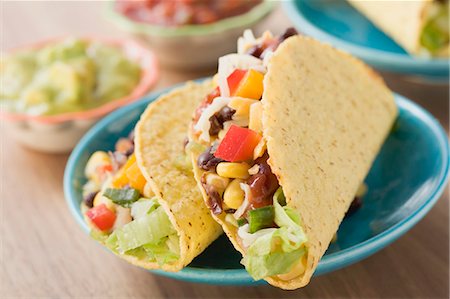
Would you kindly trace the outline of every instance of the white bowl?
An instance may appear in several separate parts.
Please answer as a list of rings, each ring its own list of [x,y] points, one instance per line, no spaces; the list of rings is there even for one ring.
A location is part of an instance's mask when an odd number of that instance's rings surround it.
[[[121,29],[131,34],[136,38],[146,43],[155,51],[161,64],[168,67],[187,70],[192,69],[202,69],[214,67],[217,63],[219,57],[236,51],[236,41],[242,34],[245,29],[252,29],[257,31],[262,22],[271,12],[274,6],[273,1],[264,1],[245,13],[234,17],[226,18],[210,24],[200,25],[189,25],[178,27],[165,27],[136,22],[123,15],[115,10],[113,0],[107,4],[106,9],[107,17]]]

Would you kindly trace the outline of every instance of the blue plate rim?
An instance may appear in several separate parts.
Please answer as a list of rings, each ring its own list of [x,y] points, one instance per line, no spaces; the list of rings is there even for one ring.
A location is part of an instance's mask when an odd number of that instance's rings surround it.
[[[306,34],[330,43],[339,48],[349,52],[373,65],[386,70],[390,70],[395,66],[397,71],[407,73],[411,72],[411,69],[428,70],[426,71],[434,70],[439,71],[448,69],[450,61],[445,58],[435,58],[431,59],[421,58],[416,58],[406,54],[402,54],[385,51],[362,46],[356,45],[347,41],[330,34],[311,23],[303,14],[301,10],[297,8],[295,1],[283,1],[283,8],[289,17],[300,30]]]
[[[410,100],[396,93],[393,93],[400,111],[405,110],[410,111],[430,128],[430,132],[435,136],[439,143],[440,152],[445,165],[441,169],[439,176],[439,182],[435,190],[421,206],[407,217],[380,233],[360,243],[338,252],[329,254],[321,260],[317,269],[315,275],[324,274],[352,264],[380,250],[397,239],[422,219],[438,200],[443,192],[447,182],[449,173],[450,146],[447,135],[439,123],[429,112]],[[118,117],[131,111],[142,105],[144,101],[150,103],[159,96],[185,83],[180,83],[161,90],[150,93],[141,100],[116,110],[101,120],[90,129],[81,139],[72,152],[67,162],[64,174],[63,185],[65,200],[73,217],[85,232],[89,234],[89,230],[83,218],[78,215],[79,205],[75,203],[74,191],[71,187],[72,173],[86,144],[100,132],[110,123]],[[165,272],[161,270],[150,270],[150,272],[175,279],[193,282],[220,285],[251,285],[264,284],[264,281],[254,281],[244,269],[214,269],[187,267],[179,272]]]

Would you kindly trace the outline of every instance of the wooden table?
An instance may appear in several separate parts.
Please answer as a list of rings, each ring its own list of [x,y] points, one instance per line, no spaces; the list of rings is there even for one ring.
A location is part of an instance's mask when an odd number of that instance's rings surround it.
[[[0,132],[1,142],[1,183],[0,187],[1,201],[1,286],[0,297],[20,297],[25,298],[50,297],[54,298],[71,297],[236,297],[274,297],[318,298],[347,297],[359,298],[428,297],[449,297],[449,218],[448,191],[423,220],[408,233],[389,247],[361,262],[330,274],[317,277],[304,289],[290,292],[282,291],[269,286],[249,287],[224,287],[187,283],[157,276],[126,263],[103,250],[78,227],[65,204],[62,185],[63,173],[68,155],[49,155],[28,150],[15,143],[2,127]],[[68,33],[116,36],[122,35],[102,18],[100,2],[62,2],[1,2],[1,41],[3,50],[44,38]],[[444,127],[448,128],[448,86],[426,86],[406,82],[394,75],[386,75],[387,82],[394,90],[415,100],[436,115]],[[200,73],[183,73],[163,69],[157,88],[204,75]],[[267,27],[277,32],[290,24],[279,9],[268,21]]]

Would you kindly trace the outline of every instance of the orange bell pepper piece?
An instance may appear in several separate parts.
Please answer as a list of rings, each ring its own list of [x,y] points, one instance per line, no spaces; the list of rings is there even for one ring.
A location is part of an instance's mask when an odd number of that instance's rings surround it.
[[[143,176],[137,163],[136,162],[133,164],[125,170],[125,174],[128,179],[130,187],[134,188],[140,191],[141,194],[143,194],[146,181],[145,177]]]
[[[128,159],[124,166],[118,171],[113,180],[112,184],[114,188],[121,188],[128,184],[129,184],[129,180],[126,174],[126,170],[132,166],[136,161],[135,155],[133,153]]]
[[[247,98],[258,100],[260,99],[263,93],[263,83],[264,75],[261,73],[252,69],[249,69],[241,80],[236,90],[233,95],[234,96],[242,97]]]

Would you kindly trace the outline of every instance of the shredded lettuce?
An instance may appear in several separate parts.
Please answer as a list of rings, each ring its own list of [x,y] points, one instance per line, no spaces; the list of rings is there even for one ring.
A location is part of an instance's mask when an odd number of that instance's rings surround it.
[[[117,229],[107,237],[99,235],[93,238],[100,240],[111,250],[115,253],[134,256],[140,259],[144,259],[157,262],[160,264],[171,263],[179,258],[179,239],[167,215],[156,199],[141,199],[132,204],[131,209],[131,213],[134,219],[133,221]]]
[[[159,204],[156,198],[148,199],[142,198],[135,202],[131,205],[131,211],[130,211],[133,218],[133,219],[137,219],[142,217],[152,212],[157,208],[159,207]]]
[[[164,264],[173,262],[177,260],[179,256],[178,257],[178,253],[173,252],[169,249],[167,241],[169,240],[168,238],[164,238],[157,244],[148,244],[143,246],[143,248],[149,256],[161,265]]]
[[[109,237],[105,240],[104,244],[107,245],[105,246],[115,253],[118,254],[118,245],[117,236],[113,231],[113,233],[109,235]]]
[[[175,232],[174,231],[171,224],[164,210],[160,207],[153,212],[135,220],[118,229],[114,233],[117,235],[119,252],[123,253],[131,249],[134,249],[146,244],[154,244],[159,242],[163,238]]]
[[[292,269],[295,264],[306,252],[304,245],[307,240],[307,238],[301,226],[300,217],[292,208],[285,206],[281,206],[277,197],[274,198],[275,222],[280,228],[274,229],[272,228],[260,230],[254,234],[248,234],[248,225],[245,225],[240,228],[239,236],[250,237],[257,234],[257,237],[248,248],[245,256],[241,263],[245,265],[246,269],[252,277],[256,280],[275,275],[287,273]],[[246,240],[243,240],[244,245]]]

